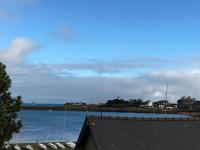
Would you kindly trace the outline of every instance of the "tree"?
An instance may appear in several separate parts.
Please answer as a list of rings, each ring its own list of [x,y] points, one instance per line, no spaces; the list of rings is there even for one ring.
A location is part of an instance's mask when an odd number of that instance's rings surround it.
[[[128,104],[128,101],[126,101],[122,99],[117,98],[113,100],[108,100],[106,103],[106,105],[110,105],[108,106],[115,105],[124,105]]]
[[[6,66],[4,65],[0,62],[0,149],[2,149],[5,142],[10,140],[12,138],[12,134],[15,133],[19,132],[19,128],[20,129],[22,125],[20,119],[19,121],[17,113],[20,109],[21,103],[21,97],[19,96],[15,97],[17,98],[12,98],[11,93],[9,90],[11,86],[11,80],[9,76],[6,71]]]
[[[148,105],[150,101],[148,100],[149,101],[144,101],[141,99],[131,99],[130,98],[129,103],[131,107],[136,107],[137,108],[142,106],[143,105]]]

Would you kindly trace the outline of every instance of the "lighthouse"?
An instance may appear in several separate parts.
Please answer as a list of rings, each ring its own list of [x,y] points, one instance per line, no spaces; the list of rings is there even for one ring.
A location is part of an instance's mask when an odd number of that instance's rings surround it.
[[[34,99],[32,105],[34,108],[35,104]]]

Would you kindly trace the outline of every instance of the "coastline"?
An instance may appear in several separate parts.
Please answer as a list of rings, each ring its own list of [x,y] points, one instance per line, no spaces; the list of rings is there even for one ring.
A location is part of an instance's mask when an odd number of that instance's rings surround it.
[[[177,114],[182,113],[175,109],[170,109],[164,110],[160,109],[146,108],[142,108],[124,107],[109,107],[91,106],[66,106],[68,107],[60,106],[21,106],[21,109],[24,110],[41,110],[58,111],[65,111],[63,110],[72,111],[80,111],[97,112],[124,112],[141,113],[150,113],[171,114]]]

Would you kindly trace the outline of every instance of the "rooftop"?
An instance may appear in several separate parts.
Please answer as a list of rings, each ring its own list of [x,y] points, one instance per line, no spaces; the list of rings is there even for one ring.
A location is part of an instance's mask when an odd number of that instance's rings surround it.
[[[166,150],[195,150],[200,149],[200,121],[193,118],[139,118],[117,117],[108,117],[102,116],[104,117],[94,116],[88,116],[85,121],[84,128],[89,128],[93,137],[98,150],[157,150],[161,150],[159,149]],[[83,129],[78,141],[77,144],[80,144],[84,138],[84,129]]]

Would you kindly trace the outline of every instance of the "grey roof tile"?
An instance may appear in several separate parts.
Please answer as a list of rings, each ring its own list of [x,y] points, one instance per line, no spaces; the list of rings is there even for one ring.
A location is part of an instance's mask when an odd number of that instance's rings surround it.
[[[160,121],[156,120],[145,120],[139,119],[141,120],[135,119],[136,120],[130,119],[121,119],[117,118],[113,119],[103,118],[104,119],[98,118],[93,118],[89,117],[88,120],[90,128],[95,139],[96,144],[99,150],[200,150],[200,121],[174,120],[164,120]]]

